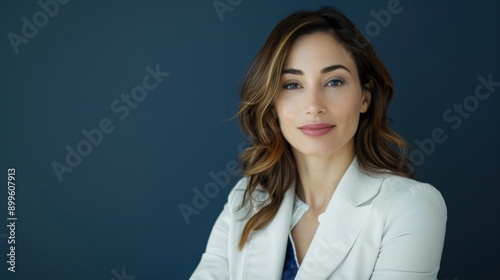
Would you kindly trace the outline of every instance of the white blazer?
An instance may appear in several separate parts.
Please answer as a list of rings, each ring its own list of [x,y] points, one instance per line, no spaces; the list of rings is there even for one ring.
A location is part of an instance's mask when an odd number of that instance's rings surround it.
[[[391,174],[368,174],[362,171],[355,158],[338,185],[329,203],[307,252],[299,268],[296,279],[377,280],[411,280],[436,279],[439,268],[444,241],[447,211],[444,201],[439,191],[430,185]],[[247,178],[242,178],[229,194],[228,201],[213,227],[206,250],[199,264],[190,279],[196,280],[225,279],[281,279],[290,228],[295,195],[295,186],[291,187],[286,193],[283,201],[274,219],[264,228],[251,234],[242,252],[238,250],[238,243],[243,229],[248,219],[244,219],[246,210],[234,210],[240,205],[243,193],[247,185]],[[268,195],[261,189],[255,191],[253,195],[258,199],[263,199]]]

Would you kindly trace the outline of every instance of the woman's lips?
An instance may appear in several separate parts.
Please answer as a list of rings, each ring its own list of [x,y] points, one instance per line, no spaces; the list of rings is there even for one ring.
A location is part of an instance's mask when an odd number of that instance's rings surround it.
[[[324,123],[318,123],[316,124],[310,124],[299,127],[300,130],[305,134],[309,136],[321,136],[327,133],[332,130],[335,126],[335,125],[328,124]]]

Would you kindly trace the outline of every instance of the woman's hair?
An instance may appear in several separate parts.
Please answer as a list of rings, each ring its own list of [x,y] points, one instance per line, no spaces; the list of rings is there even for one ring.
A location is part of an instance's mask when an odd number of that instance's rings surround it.
[[[242,249],[252,231],[260,230],[270,222],[277,212],[286,192],[293,183],[297,182],[298,176],[294,159],[290,146],[281,133],[273,105],[279,86],[280,78],[288,52],[296,39],[300,36],[317,32],[326,32],[335,37],[352,56],[358,70],[360,83],[363,89],[371,92],[372,98],[368,110],[360,115],[359,126],[354,138],[355,153],[359,164],[362,169],[369,172],[390,172],[407,177],[413,177],[409,167],[410,161],[406,155],[408,146],[404,139],[390,129],[386,115],[388,106],[393,96],[393,84],[392,79],[373,48],[352,22],[341,13],[330,7],[325,7],[317,11],[299,11],[285,18],[277,24],[254,59],[248,71],[241,88],[241,103],[237,114],[243,131],[251,137],[251,142],[248,148],[241,153],[240,157],[244,176],[248,176],[249,180],[240,208],[247,207],[249,216],[255,203],[252,193],[259,186],[269,194],[267,200],[259,203],[260,209],[250,217],[244,228],[238,247]]]

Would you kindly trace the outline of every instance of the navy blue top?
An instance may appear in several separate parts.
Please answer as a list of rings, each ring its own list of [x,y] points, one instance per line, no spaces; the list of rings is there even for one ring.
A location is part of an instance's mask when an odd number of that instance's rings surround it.
[[[284,265],[283,271],[282,280],[291,280],[295,279],[296,273],[297,275],[298,267],[297,262],[295,258],[295,254],[293,246],[290,237],[288,237],[288,241],[285,260]]]

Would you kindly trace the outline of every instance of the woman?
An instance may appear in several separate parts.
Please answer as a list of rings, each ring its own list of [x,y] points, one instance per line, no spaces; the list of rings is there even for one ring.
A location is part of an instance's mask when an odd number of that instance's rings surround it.
[[[240,156],[245,177],[239,181],[229,195],[228,201],[214,226],[205,252],[191,279],[423,279],[436,279],[443,246],[447,215],[445,203],[440,193],[432,186],[411,179],[410,162],[406,156],[407,144],[402,138],[389,129],[386,117],[387,108],[393,94],[392,80],[372,47],[350,20],[332,8],[325,8],[314,12],[297,12],[282,20],[275,28],[254,60],[242,86],[240,108],[238,114],[243,129],[252,139],[252,143]]]

